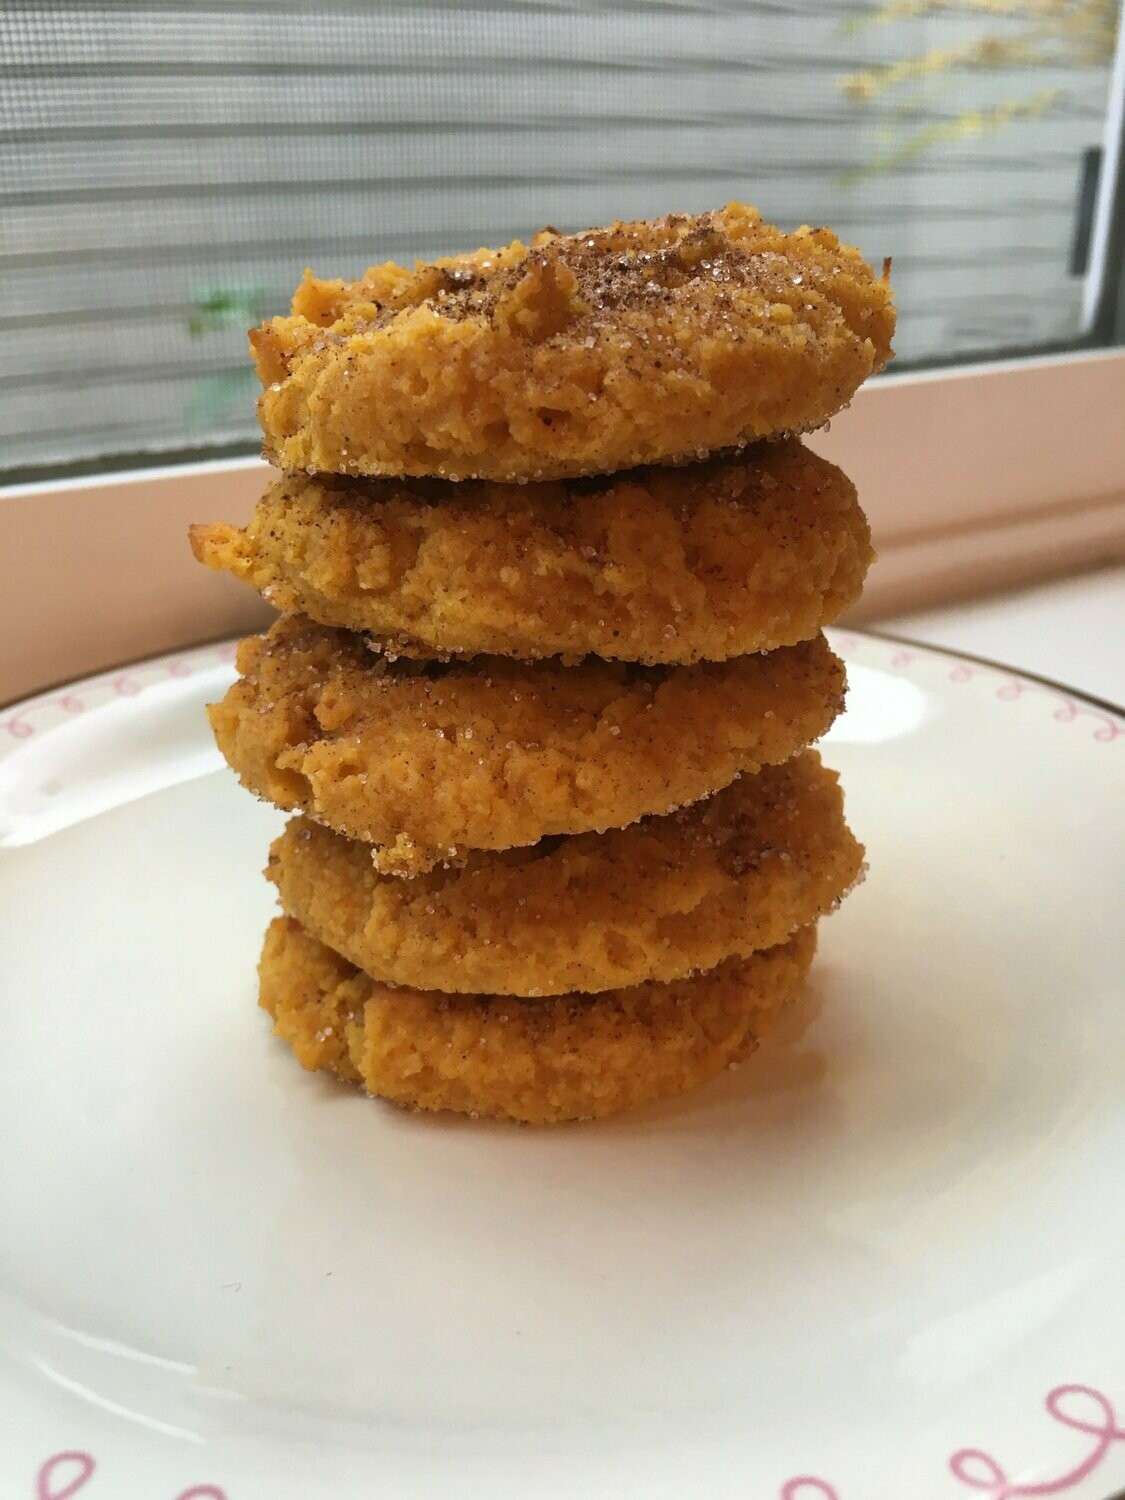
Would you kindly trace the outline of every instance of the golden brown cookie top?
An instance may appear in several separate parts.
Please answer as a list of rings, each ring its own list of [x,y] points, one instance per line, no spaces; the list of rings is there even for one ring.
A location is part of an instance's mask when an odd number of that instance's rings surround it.
[[[745,205],[731,204],[717,212],[627,223],[566,235],[547,229],[531,240],[405,268],[387,262],[353,282],[319,280],[307,273],[288,316],[271,320],[250,335],[264,391],[259,408],[268,454],[283,467],[325,472],[522,480],[614,471],[644,463],[680,462],[760,438],[816,427],[847,403],[862,381],[888,361],[895,318],[889,283],[828,229],[778,230]]]

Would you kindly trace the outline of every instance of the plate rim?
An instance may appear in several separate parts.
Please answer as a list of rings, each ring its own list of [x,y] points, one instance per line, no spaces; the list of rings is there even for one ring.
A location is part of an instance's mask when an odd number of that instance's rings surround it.
[[[0,758],[35,732],[30,728],[22,732],[11,727],[32,711],[44,709],[56,695],[68,696],[69,690],[104,686],[133,672],[181,660],[212,650],[219,661],[227,660],[233,665],[235,648],[244,637],[220,635],[170,651],[163,651],[112,665],[85,676],[57,681],[29,696],[0,704],[0,731],[8,730],[7,735],[0,734]],[[1119,721],[1125,730],[1125,705],[1051,677],[980,654],[888,631],[833,623],[821,628],[854,640],[867,639],[986,669],[1016,680],[1022,680],[1076,702]]]
[[[1006,675],[1027,680],[1110,714],[1125,721],[1125,701],[1119,703],[1026,668],[1017,667],[980,654],[877,629],[854,629],[832,626],[828,629],[842,628],[847,633],[855,636],[875,638],[888,643],[960,660],[997,671]]]

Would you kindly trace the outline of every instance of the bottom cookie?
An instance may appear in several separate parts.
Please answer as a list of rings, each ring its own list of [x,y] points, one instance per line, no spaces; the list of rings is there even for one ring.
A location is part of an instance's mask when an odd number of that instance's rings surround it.
[[[269,924],[259,968],[261,1006],[273,1017],[275,1030],[306,1069],[324,1069],[400,1105],[541,1123],[605,1116],[690,1089],[752,1052],[782,1007],[796,995],[816,949],[815,925],[802,929],[786,943],[744,958],[731,959],[705,973],[667,984],[649,983],[590,996],[565,996],[535,1000],[490,996],[457,996],[393,987],[375,981],[307,933],[296,920],[280,917]]]

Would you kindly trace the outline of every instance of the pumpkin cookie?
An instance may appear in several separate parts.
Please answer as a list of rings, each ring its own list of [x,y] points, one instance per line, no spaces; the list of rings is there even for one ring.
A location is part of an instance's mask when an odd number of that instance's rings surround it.
[[[461,857],[465,851],[530,845],[545,836],[624,826],[648,814],[671,812],[766,764],[780,763],[827,730],[842,706],[845,671],[822,637],[771,653],[691,666],[636,667],[589,658],[575,666],[484,657],[468,662],[390,663],[370,652],[358,637],[285,616],[266,635],[244,640],[237,659],[242,676],[208,713],[221,751],[248,788],[286,810],[298,810],[351,837],[374,844],[376,865],[385,872],[413,874]]]
[[[629,828],[551,840],[521,850],[472,855],[465,867],[402,880],[377,874],[368,847],[301,818],[293,820],[272,847],[267,874],[278,888],[282,908],[308,931],[369,974],[391,984],[456,992],[533,996],[610,990],[651,980],[667,982],[778,943],[834,907],[859,874],[863,851],[846,826],[836,774],[822,767],[814,751],[740,779],[711,798],[667,817],[647,818]]]
[[[368,632],[402,654],[492,654],[529,658],[584,654],[649,663],[719,660],[809,639],[858,597],[872,554],[868,525],[847,477],[795,440],[755,446],[738,456],[676,469],[647,468],[610,478],[519,486],[434,480],[346,480],[286,476],[266,491],[245,531],[223,524],[192,527],[192,546],[198,559],[248,582],[279,610],[303,613],[323,624]]]
[[[500,250],[482,250],[407,269],[388,263],[371,268],[357,282],[321,281],[306,273],[288,316],[269,321],[249,336],[263,391],[258,408],[268,457],[286,470],[524,481],[686,461],[764,437],[815,428],[846,405],[864,379],[890,359],[895,316],[887,272],[878,278],[860,255],[825,228],[780,232],[748,207],[733,203],[718,212],[625,223],[564,236],[550,229]]]
[[[306,1069],[324,1069],[400,1105],[545,1124],[608,1115],[699,1085],[753,1050],[782,1007],[796,995],[815,949],[815,927],[805,928],[785,944],[669,985],[647,984],[590,997],[569,995],[543,1000],[443,994],[391,987],[373,980],[303,930],[297,921],[278,917],[269,927],[259,968],[261,1005],[274,1019],[274,1028]]]

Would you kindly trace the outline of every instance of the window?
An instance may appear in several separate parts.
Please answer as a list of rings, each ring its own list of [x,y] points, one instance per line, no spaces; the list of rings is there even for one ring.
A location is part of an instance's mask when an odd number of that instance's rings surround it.
[[[523,236],[546,221],[563,228],[747,199],[778,223],[826,222],[877,261],[889,253],[902,310],[896,367],[1109,342],[1120,255],[1111,213],[1122,126],[1117,0],[662,0],[453,4],[306,3],[293,0],[28,5],[3,7],[0,106],[0,468],[9,478],[256,447],[246,326],[283,307],[304,265],[346,276],[381,258],[410,259]]]
[[[183,536],[191,520],[247,517],[268,476],[260,462],[246,327],[285,307],[303,268],[350,277],[381,258],[407,260],[525,236],[545,222],[564,228],[748,199],[779,224],[827,223],[877,262],[890,254],[901,314],[895,365],[863,389],[847,416],[809,439],[857,482],[881,552],[862,601],[867,616],[1117,556],[1125,530],[1125,351],[1118,350],[1125,201],[1120,189],[1125,63],[1117,0],[334,0],[113,0],[83,4],[7,0],[0,8],[0,592],[13,651],[0,652],[0,702],[106,666],[251,628],[262,618],[258,598],[193,564]]]

